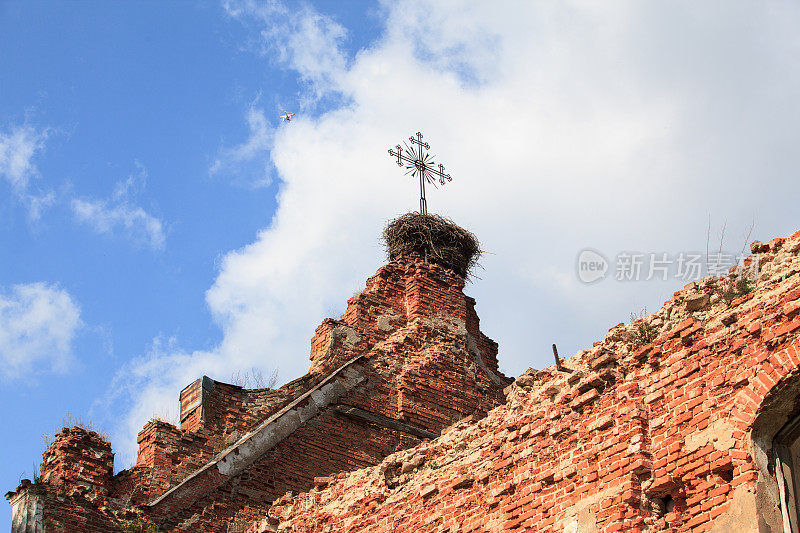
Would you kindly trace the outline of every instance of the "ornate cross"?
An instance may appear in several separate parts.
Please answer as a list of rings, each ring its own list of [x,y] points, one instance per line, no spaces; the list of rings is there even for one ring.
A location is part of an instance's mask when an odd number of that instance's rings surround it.
[[[441,186],[452,180],[450,175],[444,173],[444,166],[433,161],[434,157],[425,151],[430,149],[430,144],[422,141],[423,135],[417,131],[416,137],[409,137],[411,144],[410,148],[404,141],[404,147],[398,144],[394,149],[388,149],[390,155],[397,158],[397,166],[405,166],[407,175],[410,174],[414,177],[419,177],[420,183],[420,214],[427,214],[427,207],[425,189],[426,182],[436,186],[436,176]]]

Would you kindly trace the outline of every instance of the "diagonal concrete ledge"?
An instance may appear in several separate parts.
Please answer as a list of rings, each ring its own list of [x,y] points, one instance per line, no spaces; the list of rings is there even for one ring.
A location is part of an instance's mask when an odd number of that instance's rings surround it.
[[[425,439],[433,439],[438,438],[439,434],[375,413],[370,412],[359,408],[348,406],[337,405],[332,408],[337,412],[345,416],[355,419],[390,428]]]
[[[363,354],[348,361],[308,391],[245,434],[235,443],[221,452],[202,467],[187,477],[180,483],[163,494],[148,505],[155,514],[164,516],[190,505],[244,470],[270,449],[276,445],[307,421],[316,416],[323,409],[364,381],[367,377],[351,366],[363,357]]]

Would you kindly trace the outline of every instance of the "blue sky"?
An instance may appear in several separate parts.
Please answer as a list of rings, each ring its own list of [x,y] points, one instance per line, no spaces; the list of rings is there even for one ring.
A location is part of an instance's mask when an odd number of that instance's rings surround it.
[[[243,126],[249,104],[259,98],[269,106],[269,119],[276,126],[280,104],[296,110],[299,86],[295,75],[246,50],[240,24],[231,20],[220,5],[209,3],[2,2],[0,8],[0,135],[20,135],[35,145],[25,193],[53,199],[37,218],[9,181],[0,182],[0,250],[0,295],[18,303],[13,286],[44,283],[50,294],[67,293],[79,317],[63,368],[53,369],[51,353],[21,367],[18,375],[3,376],[2,400],[8,406],[0,480],[11,491],[23,473],[29,478],[42,446],[42,434],[55,432],[67,413],[112,431],[115,413],[97,409],[96,402],[105,395],[114,376],[129,359],[146,351],[158,335],[176,336],[191,347],[211,347],[220,340],[220,330],[212,325],[203,295],[215,278],[220,255],[249,243],[275,212],[277,180],[268,186],[252,185],[243,170],[234,176],[208,171],[222,148],[247,136]],[[120,221],[102,233],[74,213],[72,201],[105,202],[106,208],[140,209],[161,225],[160,231],[148,232],[134,215],[130,231]],[[375,36],[379,21],[363,11],[371,5],[352,1],[337,16],[360,28],[345,45],[360,47]],[[113,191],[130,179],[132,183],[123,201],[115,201]]]
[[[657,309],[686,280],[580,283],[574,270],[578,251],[591,246],[611,260],[622,251],[677,254],[705,249],[709,218],[712,241],[738,253],[752,224],[752,240],[784,236],[800,228],[796,213],[800,40],[795,30],[800,14],[793,3],[616,3],[603,9],[586,3],[485,5],[453,2],[295,2],[209,1],[194,2],[0,2],[0,348],[2,400],[7,407],[0,482],[10,491],[39,464],[43,434],[56,432],[66,412],[106,430],[113,438],[118,468],[131,466],[137,429],[152,415],[174,417],[179,389],[203,373],[227,381],[235,371],[278,368],[282,383],[307,370],[308,344],[316,323],[342,312],[346,301],[384,261],[377,238],[385,220],[417,206],[416,188],[394,165],[385,150],[421,130],[455,180],[429,195],[430,211],[446,214],[475,232],[488,250],[480,277],[466,291],[476,297],[484,331],[500,343],[501,368],[511,375],[550,364],[549,345],[557,341],[563,356],[585,348],[632,312]],[[289,125],[277,119],[283,106],[298,115]]]

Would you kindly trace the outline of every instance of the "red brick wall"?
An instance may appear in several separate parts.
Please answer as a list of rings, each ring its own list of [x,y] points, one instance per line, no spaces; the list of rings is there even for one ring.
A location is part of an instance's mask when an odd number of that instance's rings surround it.
[[[203,412],[203,405],[207,391],[206,387],[204,386],[209,378],[203,376],[184,388],[180,393],[179,399],[180,405],[180,428],[184,430],[196,432],[201,428],[204,421]]]
[[[145,501],[181,480],[214,454],[229,432],[249,427],[315,384],[336,364],[363,353],[356,364],[367,379],[337,402],[429,430],[446,432],[435,441],[424,441],[402,431],[343,416],[330,407],[306,423],[239,474],[187,506],[171,509],[168,516],[149,516],[168,531],[242,531],[253,523],[252,531],[582,531],[749,531],[761,527],[781,531],[770,445],[772,437],[798,410],[800,397],[800,231],[790,238],[755,245],[762,269],[754,291],[737,295],[730,290],[735,276],[688,284],[656,313],[633,325],[616,325],[602,341],[564,362],[571,373],[550,368],[522,375],[510,389],[506,405],[501,389],[508,381],[496,374],[496,344],[480,333],[473,301],[462,294],[463,283],[449,272],[407,256],[380,269],[361,294],[351,299],[341,321],[325,320],[311,343],[312,372],[276,391],[250,391],[218,382],[204,401],[205,416],[187,425],[196,431],[184,431],[153,421],[142,430],[138,466],[111,478],[111,448],[95,434],[75,429],[63,432],[45,455],[41,483],[19,489],[41,491],[49,531],[116,531],[140,518],[129,504]],[[655,341],[639,347],[635,333],[642,322],[658,332]],[[132,491],[149,479],[155,487],[131,499]],[[309,490],[321,476],[336,478],[329,486]]]
[[[64,494],[80,493],[90,500],[101,499],[108,493],[108,489],[113,473],[113,455],[110,444],[97,433],[80,427],[63,428],[45,452],[40,468],[40,477],[42,482]]]
[[[381,465],[345,475],[329,488],[283,497],[252,530],[369,532],[472,531],[602,532],[627,531],[782,531],[780,512],[769,444],[773,435],[797,412],[800,401],[800,231],[787,240],[777,239],[760,246],[762,272],[752,293],[736,296],[729,291],[734,277],[689,284],[646,321],[659,331],[655,342],[636,347],[635,325],[616,325],[602,341],[564,363],[574,372],[558,372],[553,367],[521,376],[505,404],[493,409],[483,421],[457,424],[435,442],[391,455]],[[688,311],[686,302],[706,294],[708,302],[697,311]]]
[[[154,420],[147,423],[138,436],[139,449],[135,467],[129,471],[121,472],[115,480],[115,496],[127,495],[134,496],[137,501],[146,501],[162,493],[196,470],[216,454],[223,446],[222,435],[216,437],[208,431],[197,433],[180,430],[168,423]],[[132,492],[123,492],[129,488]]]
[[[143,507],[147,516],[167,530],[227,532],[241,530],[265,513],[273,500],[286,493],[307,490],[314,486],[315,480],[379,463],[385,456],[423,442],[415,431],[437,432],[468,415],[478,418],[506,399],[502,391],[511,381],[497,371],[497,345],[479,331],[473,300],[463,295],[463,280],[451,272],[408,255],[386,265],[367,281],[366,289],[348,301],[348,308],[340,320],[325,319],[311,341],[311,372],[278,389],[248,389],[203,378],[181,391],[181,429],[157,420],[147,423],[138,436],[139,450],[136,466],[111,478],[111,449],[103,442],[105,476],[91,481],[98,495],[94,504],[71,498],[59,503],[48,503],[51,514],[83,521],[79,531],[106,531],[142,518],[133,511],[182,482],[180,493],[154,508]],[[244,433],[326,379],[336,368],[358,356],[353,366],[363,379],[353,382],[355,387],[284,438],[240,473],[230,478],[214,470],[205,477],[190,476]],[[90,457],[100,444],[76,440],[70,451]],[[336,409],[354,408],[385,419],[354,418]],[[45,496],[60,490],[68,476],[60,476]],[[69,455],[51,450],[56,463]],[[53,471],[70,471],[64,464]],[[102,515],[109,504],[115,511]],[[84,477],[96,469],[83,469]]]
[[[413,258],[385,266],[367,282],[367,289],[350,300],[342,321],[327,320],[318,328],[312,343],[311,358],[318,375],[362,351],[367,353],[356,365],[366,377],[366,383],[339,400],[340,405],[351,406],[435,432],[468,415],[478,418],[505,399],[502,390],[511,381],[500,374],[490,377],[477,360],[497,371],[496,344],[478,332],[473,300],[466,298],[461,291],[464,283],[441,267],[418,263]],[[265,513],[270,501],[289,491],[302,491],[313,486],[314,478],[330,476],[377,463],[388,454],[419,443],[419,438],[401,431],[347,418],[329,409],[296,431],[262,457],[242,475],[205,496],[195,504],[164,517],[167,528],[224,531],[226,522],[249,523],[254,516]]]
[[[133,510],[122,510],[119,505],[109,506],[109,492],[113,484],[113,455],[110,444],[97,433],[78,427],[63,429],[44,453],[39,484],[23,484],[23,489],[39,496],[43,513],[41,524],[47,533],[71,533],[87,531],[102,533],[123,531],[124,527],[132,522],[127,519],[138,516]]]

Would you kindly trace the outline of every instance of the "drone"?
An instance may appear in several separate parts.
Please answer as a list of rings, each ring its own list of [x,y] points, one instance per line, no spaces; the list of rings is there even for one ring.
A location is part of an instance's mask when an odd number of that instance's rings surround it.
[[[279,115],[282,121],[290,122],[295,114],[293,113],[288,113],[284,108],[283,111],[283,115]]]

